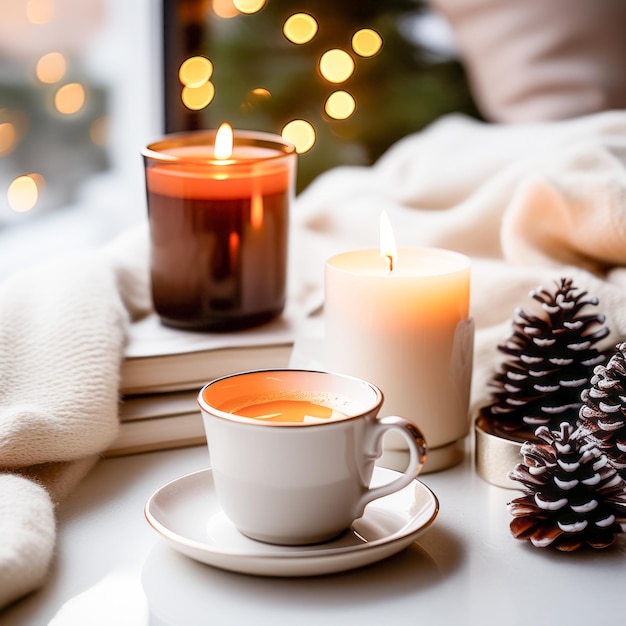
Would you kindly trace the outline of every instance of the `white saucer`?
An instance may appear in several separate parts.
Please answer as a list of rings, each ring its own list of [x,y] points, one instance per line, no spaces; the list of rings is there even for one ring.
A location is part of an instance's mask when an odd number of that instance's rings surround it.
[[[353,523],[352,527],[339,538],[322,544],[298,547],[270,545],[250,539],[239,533],[221,509],[216,497],[211,469],[206,469],[176,479],[162,486],[150,497],[145,506],[145,515],[148,523],[178,551],[198,561],[223,569],[254,575],[294,577],[327,574],[363,566],[395,554],[412,543],[418,535],[432,524],[439,512],[439,503],[434,493],[417,479],[400,491],[374,501],[367,506],[364,515]],[[372,486],[386,483],[397,477],[397,472],[385,468],[375,467]]]

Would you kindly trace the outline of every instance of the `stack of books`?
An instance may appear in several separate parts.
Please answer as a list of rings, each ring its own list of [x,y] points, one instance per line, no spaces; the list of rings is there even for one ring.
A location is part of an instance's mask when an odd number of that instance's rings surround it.
[[[112,456],[201,444],[206,441],[200,412],[197,401],[199,391],[205,384],[218,377],[245,370],[288,367],[296,333],[297,317],[288,311],[270,323],[254,329],[229,333],[206,333],[185,331],[163,326],[155,314],[132,324],[121,370],[120,433],[105,455]]]

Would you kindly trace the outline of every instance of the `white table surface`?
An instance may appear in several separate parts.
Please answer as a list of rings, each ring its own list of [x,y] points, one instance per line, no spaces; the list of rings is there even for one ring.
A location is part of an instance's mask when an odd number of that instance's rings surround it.
[[[80,625],[193,626],[202,624],[237,625],[397,624],[564,625],[573,626],[598,622],[624,624],[624,592],[626,580],[626,537],[620,537],[616,550],[563,554],[535,548],[510,536],[507,502],[518,493],[485,483],[474,471],[470,451],[462,464],[444,471],[423,476],[421,480],[435,492],[441,505],[437,521],[407,549],[385,560],[360,569],[326,576],[288,579],[256,577],[223,571],[196,562],[171,549],[145,521],[142,508],[151,494],[164,483],[185,474],[208,466],[209,458],[205,446],[102,460],[58,511],[58,548],[50,576],[44,588],[0,614],[0,623],[6,626]]]

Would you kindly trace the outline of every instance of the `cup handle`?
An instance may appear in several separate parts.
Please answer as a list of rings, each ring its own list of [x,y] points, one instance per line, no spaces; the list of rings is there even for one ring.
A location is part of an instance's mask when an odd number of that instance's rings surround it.
[[[367,489],[357,503],[355,518],[360,517],[366,505],[376,499],[386,496],[403,488],[416,478],[420,472],[426,459],[427,451],[427,444],[423,434],[417,426],[402,417],[396,416],[388,416],[377,419],[372,426],[371,436],[367,453],[374,458],[379,456],[382,437],[388,430],[396,430],[406,439],[410,455],[408,467],[400,477],[384,485]]]

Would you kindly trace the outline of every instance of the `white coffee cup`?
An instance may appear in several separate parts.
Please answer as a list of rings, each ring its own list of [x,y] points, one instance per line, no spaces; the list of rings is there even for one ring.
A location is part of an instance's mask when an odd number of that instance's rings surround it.
[[[260,370],[234,374],[208,383],[200,392],[198,399],[204,422],[217,497],[223,510],[240,532],[254,539],[274,544],[299,545],[322,542],[337,536],[360,517],[369,502],[404,488],[419,474],[426,457],[426,443],[420,430],[411,422],[398,416],[376,418],[384,397],[376,386],[357,378],[325,372],[302,370]],[[369,487],[376,458],[382,453],[382,436],[392,429],[405,439],[411,455],[406,470],[390,483],[374,488]]]

